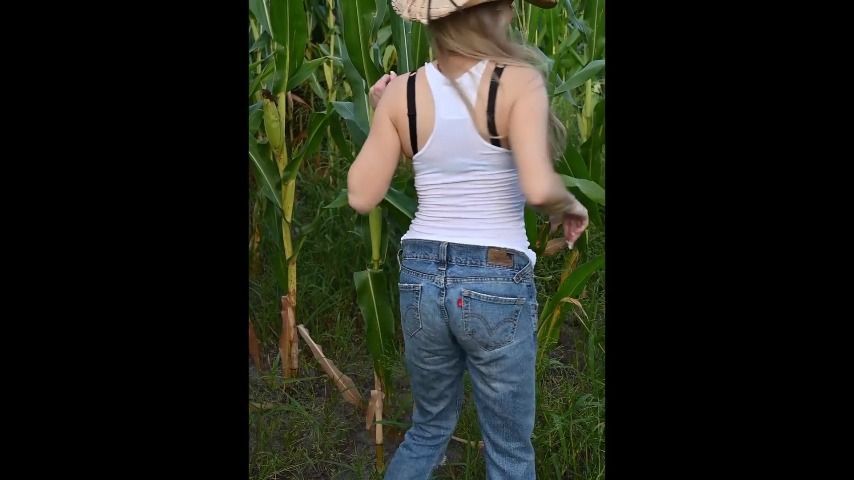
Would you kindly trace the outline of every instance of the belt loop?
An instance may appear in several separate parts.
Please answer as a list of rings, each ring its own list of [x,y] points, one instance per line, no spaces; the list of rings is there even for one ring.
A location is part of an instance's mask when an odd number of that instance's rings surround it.
[[[524,267],[515,275],[513,279],[515,283],[518,283],[527,276],[528,272],[532,270],[531,262],[529,260],[529,263]]]
[[[438,259],[439,264],[438,269],[444,271],[447,269],[447,252],[448,242],[441,242],[439,246]]]
[[[399,269],[402,269],[402,260],[403,246],[401,245],[396,255],[399,267]]]

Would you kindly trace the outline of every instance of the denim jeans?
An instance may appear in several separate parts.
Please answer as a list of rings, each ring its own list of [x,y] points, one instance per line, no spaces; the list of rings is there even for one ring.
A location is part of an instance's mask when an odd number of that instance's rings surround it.
[[[535,479],[535,457],[531,439],[535,416],[535,368],[537,312],[536,293],[530,260],[525,253],[512,249],[405,238],[398,253],[401,269],[399,281],[401,324],[405,346],[405,363],[410,379],[413,398],[412,423],[388,466],[384,478],[389,480],[428,479],[443,457],[460,415],[463,399],[463,373],[466,368],[471,378],[476,409],[484,443],[487,478],[491,480]]]

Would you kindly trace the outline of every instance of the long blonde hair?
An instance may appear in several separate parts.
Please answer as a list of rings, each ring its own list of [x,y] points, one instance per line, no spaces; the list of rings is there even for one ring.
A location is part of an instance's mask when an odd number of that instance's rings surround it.
[[[520,39],[512,39],[509,34],[509,30],[500,29],[496,26],[502,24],[500,2],[489,2],[467,8],[431,22],[427,25],[434,53],[439,51],[482,60],[490,60],[499,65],[534,67],[542,76],[545,85],[547,80],[547,62],[545,56],[537,49],[526,44]],[[553,161],[562,156],[565,145],[566,129],[550,107],[549,112],[549,140]],[[467,107],[476,126],[473,106],[455,80],[450,79],[453,86],[460,95]]]

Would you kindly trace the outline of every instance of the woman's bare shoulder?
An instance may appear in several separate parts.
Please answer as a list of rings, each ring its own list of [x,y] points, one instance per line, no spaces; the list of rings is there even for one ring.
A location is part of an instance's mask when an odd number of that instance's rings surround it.
[[[531,94],[545,94],[545,85],[543,76],[538,70],[531,66],[523,66],[507,65],[502,75],[501,80],[499,85],[505,88],[511,99],[515,99],[524,95]]]

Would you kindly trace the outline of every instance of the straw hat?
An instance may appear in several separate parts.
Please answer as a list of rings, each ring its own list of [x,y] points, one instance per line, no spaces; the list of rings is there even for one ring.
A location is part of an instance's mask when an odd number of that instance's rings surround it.
[[[433,20],[444,17],[456,11],[482,4],[499,0],[392,0],[393,9],[403,18],[412,21],[416,21],[426,24]],[[530,3],[542,8],[554,8],[557,4],[559,0],[525,0]]]

